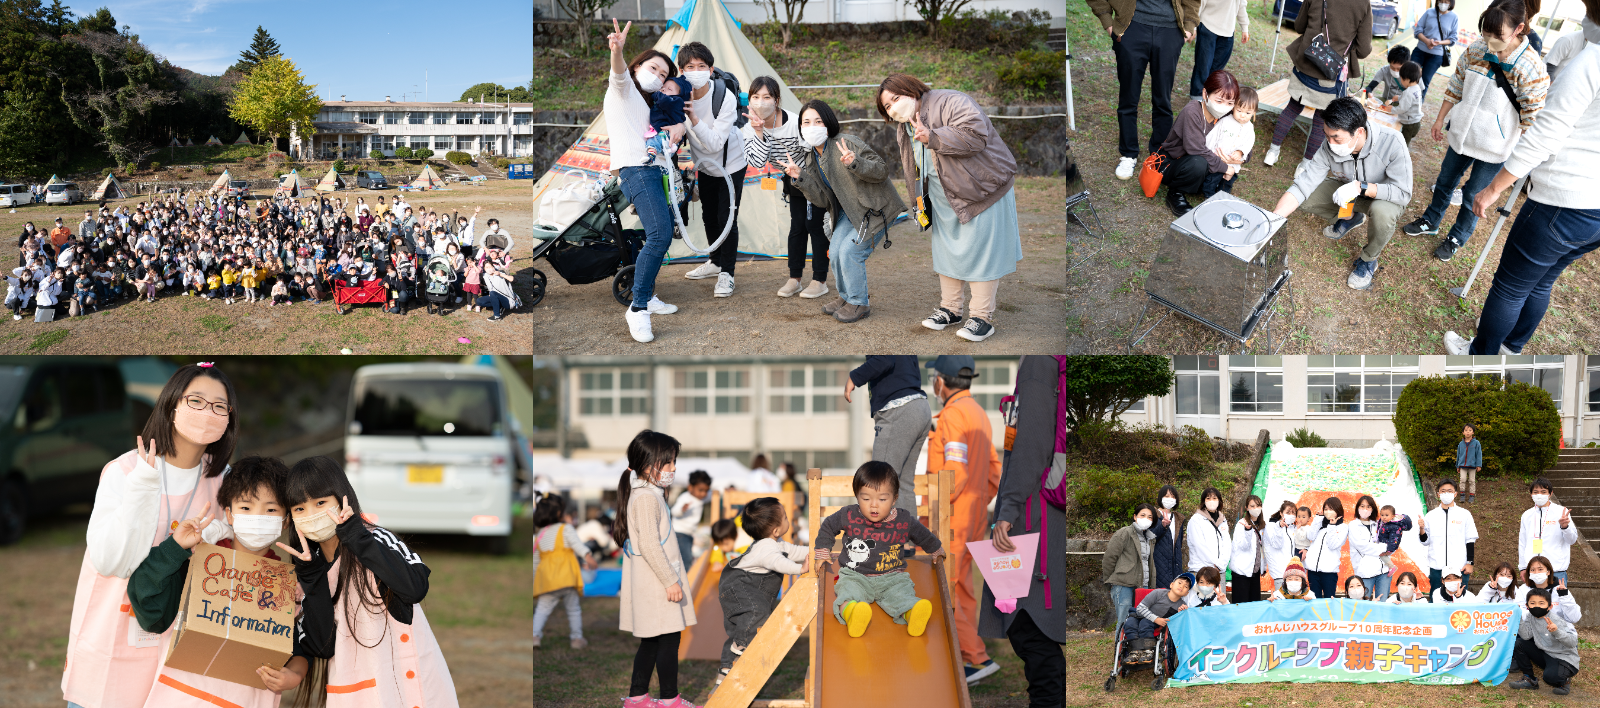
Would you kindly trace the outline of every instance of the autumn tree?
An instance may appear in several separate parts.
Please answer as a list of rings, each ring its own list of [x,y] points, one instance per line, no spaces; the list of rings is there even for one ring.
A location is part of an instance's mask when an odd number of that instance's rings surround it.
[[[277,138],[290,134],[291,128],[308,137],[313,133],[312,124],[322,105],[315,92],[315,85],[306,84],[302,74],[291,60],[280,55],[268,57],[238,83],[229,106],[229,113],[236,120],[255,129],[259,134],[268,136],[275,146]]]

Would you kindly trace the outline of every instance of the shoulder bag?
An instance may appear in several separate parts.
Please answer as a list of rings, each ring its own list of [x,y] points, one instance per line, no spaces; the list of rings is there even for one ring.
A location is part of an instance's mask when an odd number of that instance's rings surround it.
[[[1327,1],[1322,0],[1323,31],[1313,37],[1303,51],[1303,57],[1322,72],[1325,79],[1344,82],[1347,77],[1346,51],[1343,55],[1332,50],[1327,19]]]

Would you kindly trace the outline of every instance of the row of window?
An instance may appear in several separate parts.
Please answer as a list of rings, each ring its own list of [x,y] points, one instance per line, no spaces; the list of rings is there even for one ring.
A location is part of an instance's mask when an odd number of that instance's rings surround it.
[[[481,143],[485,145],[496,145],[500,136],[428,136],[424,135],[410,136],[367,135],[359,141],[345,140],[343,144],[346,148],[361,147],[365,150],[379,149],[392,152],[396,147],[407,146],[414,149],[430,148],[436,151],[457,149],[470,150],[476,148]],[[517,136],[518,147],[531,147],[531,136]],[[322,138],[323,148],[332,150],[338,147],[339,141]]]
[[[396,125],[400,124],[419,125],[440,125],[505,124],[504,114],[496,112],[480,113],[454,112],[411,112],[361,111],[356,114],[356,122],[372,125]],[[528,112],[511,113],[511,125],[526,125],[531,124],[532,113]],[[334,120],[341,116],[336,113],[325,113],[321,120]]]

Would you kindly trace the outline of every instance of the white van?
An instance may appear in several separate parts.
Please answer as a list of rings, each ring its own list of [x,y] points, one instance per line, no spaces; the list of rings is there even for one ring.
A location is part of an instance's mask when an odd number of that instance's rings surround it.
[[[369,521],[399,532],[458,534],[487,537],[491,551],[500,555],[508,551],[516,464],[514,441],[521,430],[510,409],[500,373],[492,367],[437,363],[374,364],[358,369],[352,382],[345,443],[346,471]]]
[[[73,182],[57,182],[46,186],[45,203],[52,205],[68,205],[82,202],[84,198],[82,192],[77,184]]]
[[[32,194],[28,186],[20,184],[0,184],[0,208],[8,208],[24,206],[32,203]]]

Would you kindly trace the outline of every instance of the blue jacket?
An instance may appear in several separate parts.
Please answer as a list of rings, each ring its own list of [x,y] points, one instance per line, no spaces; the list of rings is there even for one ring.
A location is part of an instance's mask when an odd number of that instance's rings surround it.
[[[1159,520],[1159,511],[1156,522],[1152,525],[1151,530],[1155,535],[1154,546],[1152,553],[1155,569],[1154,588],[1167,588],[1173,579],[1184,572],[1184,562],[1183,555],[1186,548],[1186,520],[1181,515],[1174,513],[1170,528],[1162,525]]]
[[[850,377],[856,386],[870,386],[870,410],[875,413],[890,401],[909,395],[923,393],[917,357],[913,355],[868,355],[863,364],[850,372]]]
[[[1456,467],[1469,467],[1482,468],[1482,451],[1480,442],[1476,437],[1469,442],[1465,440],[1458,442]]]

